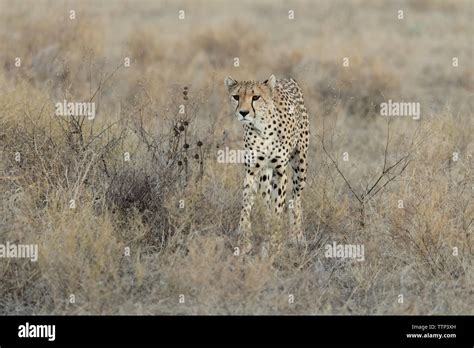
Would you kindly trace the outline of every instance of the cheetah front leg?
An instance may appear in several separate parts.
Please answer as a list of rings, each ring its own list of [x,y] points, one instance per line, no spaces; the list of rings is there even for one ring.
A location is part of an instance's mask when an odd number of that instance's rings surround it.
[[[286,165],[283,164],[273,171],[271,183],[271,209],[273,209],[272,214],[276,219],[278,225],[281,221],[282,214],[285,207],[286,198],[287,182]],[[281,246],[281,236],[279,227],[275,228],[277,229],[271,231],[270,241],[269,245],[270,249],[278,251]]]
[[[282,166],[282,168],[276,169],[273,175],[271,184],[272,186],[272,197],[274,209],[275,213],[280,219],[285,206],[287,185],[287,179],[286,168]]]
[[[267,207],[268,217],[270,217],[272,208],[272,201],[271,190],[272,172],[273,172],[271,168],[266,168],[268,169],[263,169],[259,174],[259,193],[260,191],[263,199],[264,199],[266,207]]]
[[[243,195],[242,206],[239,223],[239,240],[238,244],[240,249],[240,253],[244,254],[249,252],[252,248],[252,244],[249,238],[251,226],[250,215],[257,191],[258,187],[258,183],[255,177],[253,172],[247,172],[244,182]]]

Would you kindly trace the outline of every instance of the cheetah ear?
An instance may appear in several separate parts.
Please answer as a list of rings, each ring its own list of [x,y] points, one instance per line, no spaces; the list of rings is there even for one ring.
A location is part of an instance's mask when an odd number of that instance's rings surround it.
[[[272,74],[268,79],[263,82],[266,85],[272,89],[275,87],[276,83],[276,79],[275,75]]]
[[[231,77],[229,76],[228,75],[225,79],[225,85],[229,93],[238,83],[238,82]]]

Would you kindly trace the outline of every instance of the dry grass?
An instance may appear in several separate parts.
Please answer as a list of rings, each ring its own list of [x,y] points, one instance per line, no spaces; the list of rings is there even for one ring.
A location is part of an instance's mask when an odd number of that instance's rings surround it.
[[[404,1],[400,2],[326,1],[285,3],[211,2],[205,5],[192,2],[72,2],[0,0],[0,123],[0,194],[0,243],[38,244],[39,261],[0,258],[0,314],[474,314],[473,239],[473,112],[472,1]],[[241,165],[217,163],[217,149],[241,147],[241,128],[229,114],[222,80],[229,74],[238,79],[264,79],[271,73],[281,77],[293,76],[300,82],[311,117],[312,131],[308,184],[303,196],[305,234],[309,245],[303,250],[286,245],[281,252],[265,260],[256,255],[237,256],[233,255],[243,173]],[[421,121],[405,118],[391,119],[388,158],[390,164],[409,152],[411,160],[405,171],[365,203],[362,213],[360,205],[322,148],[321,139],[357,195],[363,193],[383,167],[387,122],[379,113],[379,103],[389,99],[422,103]],[[94,121],[54,116],[54,103],[64,100],[96,102],[97,115]],[[365,262],[326,258],[324,246],[333,242],[365,246]],[[259,206],[254,223],[255,241],[263,241],[269,230]],[[178,9],[186,9],[186,21],[178,21]],[[288,21],[288,9],[295,9],[296,20]],[[120,66],[124,57],[131,57],[131,67]],[[397,10],[404,9],[405,20],[396,20]],[[67,19],[70,9],[76,10],[76,21]],[[342,67],[342,57],[350,57],[350,67]],[[452,68],[452,57],[459,57],[460,67]],[[14,67],[14,58],[22,57],[22,67]],[[233,67],[233,57],[240,57],[240,68]],[[179,114],[179,105],[185,105],[186,114]],[[344,152],[350,154],[347,163],[341,159]]]

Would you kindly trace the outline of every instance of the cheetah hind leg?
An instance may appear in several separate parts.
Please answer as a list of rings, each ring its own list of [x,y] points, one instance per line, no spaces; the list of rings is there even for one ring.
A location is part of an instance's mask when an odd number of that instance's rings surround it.
[[[300,152],[297,152],[291,157],[290,162],[292,170],[292,179],[293,183],[292,196],[293,194],[292,200],[289,205],[290,224],[291,228],[290,245],[305,246],[306,242],[303,231],[302,220],[301,195],[306,183],[306,168],[307,170],[306,160],[302,157]]]

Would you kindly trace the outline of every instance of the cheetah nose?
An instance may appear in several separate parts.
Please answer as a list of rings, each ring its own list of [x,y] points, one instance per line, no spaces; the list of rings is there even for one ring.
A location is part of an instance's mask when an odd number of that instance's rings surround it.
[[[249,115],[249,111],[242,111],[241,109],[240,113],[244,118],[248,113]]]

